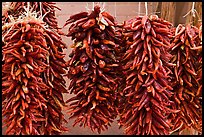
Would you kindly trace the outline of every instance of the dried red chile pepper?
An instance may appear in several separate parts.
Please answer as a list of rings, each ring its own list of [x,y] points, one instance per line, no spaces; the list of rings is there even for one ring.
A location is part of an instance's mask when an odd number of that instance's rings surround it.
[[[70,94],[74,93],[76,95],[65,102],[69,103],[69,114],[71,114],[70,119],[75,117],[74,127],[77,123],[81,126],[88,126],[92,131],[96,131],[99,133],[103,130],[107,129],[110,124],[116,117],[116,113],[114,104],[116,97],[115,92],[118,86],[117,79],[116,70],[118,66],[119,61],[116,55],[116,49],[118,46],[115,42],[116,37],[115,36],[114,19],[109,13],[105,12],[101,12],[99,6],[95,6],[93,11],[89,14],[88,12],[81,12],[77,14],[73,15],[67,20],[65,25],[72,23],[69,28],[67,36],[72,38],[74,40],[74,44],[72,46],[73,50],[69,56],[71,59],[67,63],[69,67],[68,77],[71,81],[69,86]]]
[[[172,125],[167,117],[171,113],[175,113],[179,111],[171,109],[170,110],[170,106],[174,104],[170,99],[173,93],[171,90],[173,89],[169,84],[169,73],[172,73],[168,66],[173,66],[168,62],[171,57],[167,50],[170,46],[170,42],[171,34],[170,29],[172,26],[172,24],[164,20],[159,18],[155,15],[149,16],[141,16],[125,21],[123,25],[123,32],[125,43],[124,47],[126,51],[121,59],[123,66],[123,73],[125,76],[125,87],[121,93],[120,93],[118,110],[120,117],[119,123],[120,127],[125,127],[125,134],[129,134],[146,135],[169,134]]]
[[[65,81],[61,75],[66,73],[66,67],[63,54],[62,49],[66,47],[59,35],[54,31],[45,27],[42,21],[31,16],[16,21],[2,26],[2,33],[3,41],[2,54],[3,58],[2,71],[2,113],[5,125],[7,127],[6,134],[24,134],[34,135],[55,134],[59,134],[64,131],[67,131],[67,128],[61,125],[66,121],[62,112],[62,109],[65,104],[61,93],[67,92],[65,88]]]
[[[180,135],[182,131],[187,128],[193,128],[199,132],[203,131],[202,130],[202,107],[201,103],[202,97],[202,48],[201,37],[202,33],[197,27],[189,25],[184,26],[179,24],[176,29],[174,34],[174,38],[171,43],[171,47],[168,51],[172,54],[171,63],[176,65],[171,68],[173,73],[171,85],[174,89],[174,94],[171,99],[177,104],[172,107],[181,111],[175,114],[171,114],[170,117],[173,123],[172,132],[179,131]]]

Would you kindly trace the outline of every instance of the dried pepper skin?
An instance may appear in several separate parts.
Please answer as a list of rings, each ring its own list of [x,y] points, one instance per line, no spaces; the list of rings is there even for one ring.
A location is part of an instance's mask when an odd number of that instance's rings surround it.
[[[119,100],[117,110],[119,114],[120,118],[118,122],[120,126],[125,128],[125,133],[129,135],[157,135],[155,134],[165,135],[169,134],[170,130],[173,125],[169,122],[168,115],[171,113],[176,113],[180,110],[172,109],[169,107],[174,104],[170,98],[173,94],[171,85],[169,87],[169,82],[170,78],[168,70],[169,70],[168,62],[171,57],[167,50],[170,46],[171,33],[170,31],[172,24],[164,20],[159,18],[155,15],[149,16],[139,16],[129,20],[125,21],[122,25],[123,30],[122,31],[124,41],[123,45],[125,52],[121,58],[122,62],[121,63],[122,65],[125,84],[120,92],[118,99]]]
[[[201,92],[202,88],[202,73],[201,75],[202,67],[202,51],[201,53],[202,47],[202,38],[200,37],[202,34],[198,28],[189,24],[185,26],[179,24],[174,32],[174,37],[171,43],[171,47],[169,51],[172,57],[170,62],[177,65],[171,67],[172,72],[172,81],[171,85],[174,89],[174,96],[172,96],[173,101],[176,103],[173,107],[180,110],[180,112],[176,114],[171,114],[170,116],[174,125],[171,132],[178,131],[180,135],[184,129],[188,128],[192,128],[196,130],[200,133],[202,132],[202,118],[202,104],[201,106],[202,96]]]
[[[62,49],[66,47],[61,38],[59,38],[59,34],[55,31],[45,27],[43,21],[32,17],[16,20],[13,24],[2,26],[2,35],[3,39],[2,43],[2,56],[5,56],[2,60],[2,114],[3,122],[7,128],[5,133],[10,135],[14,134],[27,135],[38,135],[59,134],[62,132],[67,131],[67,128],[61,125],[66,121],[62,112],[62,110],[65,105],[62,95],[63,92],[67,92],[65,88],[65,81],[62,75],[65,71],[66,68],[65,61],[61,56],[63,55]],[[58,41],[54,40],[54,36],[58,38]],[[59,67],[55,67],[57,63]]]
[[[118,46],[116,43],[116,38],[111,36],[110,34],[115,34],[114,26],[114,20],[110,19],[112,16],[106,13],[100,11],[100,7],[96,5],[91,13],[83,12],[73,15],[67,21],[65,25],[72,23],[68,31],[67,36],[72,38],[75,43],[71,46],[73,49],[69,56],[70,60],[67,62],[69,70],[67,76],[71,80],[68,90],[69,88],[71,95],[73,92],[74,96],[66,101],[66,103],[69,103],[68,112],[71,116],[69,117],[75,119],[73,126],[77,124],[81,126],[88,126],[92,131],[100,133],[108,128],[113,121],[117,115],[114,105],[116,98],[116,94],[115,92],[118,86],[117,82],[118,78],[116,72],[117,68],[119,67],[118,63],[119,61],[117,56],[116,49]],[[110,21],[105,21],[108,19]],[[107,16],[102,15],[106,14]]]

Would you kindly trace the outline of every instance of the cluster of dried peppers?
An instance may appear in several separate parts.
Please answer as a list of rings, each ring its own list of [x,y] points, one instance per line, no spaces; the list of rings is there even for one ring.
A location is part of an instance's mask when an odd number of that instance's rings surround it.
[[[65,55],[62,50],[65,46],[60,36],[55,15],[55,8],[60,9],[51,2],[12,2],[6,11],[4,11],[2,19],[2,37],[3,35],[2,48],[3,61],[2,68],[2,99],[4,123],[8,127],[5,134],[58,134],[68,129],[61,125],[65,120],[61,110],[65,104],[61,93],[67,92],[65,88],[65,81],[61,75],[66,73],[65,69],[69,65],[69,70],[67,75],[71,82],[68,89],[76,95],[65,102],[69,103],[70,118],[76,118],[73,126],[80,122],[80,126],[88,126],[93,131],[97,130],[98,133],[109,128],[110,124],[116,117],[118,112],[120,117],[119,122],[120,127],[125,127],[126,134],[169,134],[177,130],[181,133],[184,129],[193,127],[197,131],[202,132],[202,93],[202,26],[198,28],[188,25],[185,27],[181,25],[172,29],[172,24],[155,16],[140,16],[126,21],[121,25],[116,25],[114,18],[107,12],[102,12],[99,6],[95,6],[91,13],[83,12],[73,15],[68,19],[65,25],[72,23],[69,29],[67,36],[72,38],[74,41],[72,53],[69,55],[71,59],[66,63],[64,60]],[[14,22],[26,9],[30,10],[28,4],[33,8],[31,10],[37,12],[36,16],[41,17],[47,24],[49,28],[58,30],[58,32],[46,28],[44,23],[39,20],[28,18]]]
[[[175,103],[170,99],[173,93],[172,91],[173,89],[169,84],[170,77],[169,74],[172,73],[169,67],[174,65],[171,63],[169,63],[171,56],[167,51],[170,46],[170,40],[172,37],[170,31],[172,24],[162,19],[157,17],[156,15],[149,16],[139,16],[129,20],[125,21],[123,27],[123,32],[125,43],[124,47],[126,51],[121,60],[123,65],[123,73],[125,76],[125,87],[121,94],[120,92],[118,111],[120,116],[119,125],[125,128],[125,134],[136,134],[141,135],[148,134],[152,135],[163,134],[169,134],[170,130],[172,126],[168,117],[170,113],[175,113],[179,110],[171,109],[170,108],[171,105],[175,105]]]
[[[171,68],[173,73],[172,78],[172,82],[170,83],[174,90],[174,94],[172,97],[172,99],[176,104],[173,108],[180,110],[180,112],[175,114],[171,114],[172,124],[173,122],[172,132],[176,131],[178,130],[180,134],[184,129],[189,128],[193,128],[199,132],[203,131],[202,130],[202,107],[201,103],[202,95],[202,42],[201,44],[202,38],[202,33],[200,28],[200,30],[196,27],[189,24],[185,26],[179,24],[175,30],[174,38],[173,39],[169,51],[172,56],[170,63],[175,64],[175,66]]]
[[[2,72],[2,116],[4,119],[5,127],[7,125],[6,134],[27,134],[34,135],[55,134],[59,134],[64,131],[67,131],[67,128],[61,125],[66,121],[62,112],[62,109],[65,103],[61,94],[67,92],[65,88],[65,81],[61,75],[66,73],[66,67],[64,59],[64,55],[62,50],[66,47],[58,33],[48,28],[43,21],[30,13],[30,10],[21,14],[19,18],[13,22],[5,23],[2,27],[2,53],[3,57]]]
[[[117,79],[116,71],[118,66],[119,66],[116,54],[116,49],[118,46],[115,42],[116,37],[115,36],[115,27],[114,19],[108,12],[104,11],[102,12],[98,4],[91,13],[85,12],[81,12],[77,14],[70,16],[65,25],[72,23],[69,28],[67,36],[71,36],[75,43],[70,47],[74,48],[69,56],[71,59],[67,62],[69,69],[67,76],[71,81],[68,89],[69,89],[71,94],[73,93],[76,95],[65,102],[69,103],[68,113],[71,114],[70,118],[76,118],[73,126],[80,122],[80,126],[87,126],[93,131],[97,131],[99,133],[103,130],[107,129],[111,122],[115,119],[117,115],[114,103],[116,99],[116,90],[118,86]]]
[[[8,8],[4,10],[4,15],[3,13],[2,20],[3,24],[7,22],[11,22],[13,18],[17,18],[26,10],[25,7],[31,8],[30,10],[33,12],[37,12],[37,15],[38,17],[43,16],[43,21],[47,23],[50,28],[54,29],[58,29],[58,25],[57,20],[55,14],[56,9],[61,10],[60,8],[56,6],[54,2],[10,2],[7,6]],[[9,18],[9,15],[13,15],[11,16]]]

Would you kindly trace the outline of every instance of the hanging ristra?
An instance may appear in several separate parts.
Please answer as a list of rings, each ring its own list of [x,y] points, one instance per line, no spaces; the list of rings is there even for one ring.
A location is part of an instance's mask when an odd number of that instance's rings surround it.
[[[48,28],[42,20],[38,18],[35,13],[28,13],[31,11],[25,11],[17,19],[2,26],[2,54],[3,58],[2,71],[2,115],[4,126],[6,126],[6,134],[14,135],[36,135],[59,134],[62,132],[68,130],[62,124],[66,121],[62,112],[62,110],[65,104],[62,95],[63,92],[67,92],[65,88],[65,81],[61,75],[66,73],[66,67],[63,54],[62,49],[66,47],[58,33]]]
[[[176,104],[169,98],[172,96],[173,92],[172,93],[173,88],[169,84],[169,80],[170,78],[169,73],[171,73],[170,67],[175,65],[169,62],[171,55],[167,51],[168,48],[170,48],[170,39],[172,38],[170,30],[172,26],[172,24],[154,15],[149,16],[145,15],[146,16],[139,16],[131,19],[124,22],[123,31],[124,38],[126,42],[125,45],[126,51],[124,55],[121,59],[123,66],[123,73],[125,76],[126,85],[121,94],[122,95],[120,101],[118,108],[120,115],[119,125],[125,128],[125,133],[133,135],[168,135],[172,126],[173,126],[167,117],[171,113],[177,113],[179,110],[170,109],[170,106]]]
[[[68,77],[71,81],[69,87],[70,93],[74,93],[75,96],[66,101],[70,103],[69,112],[67,113],[71,114],[70,118],[76,118],[73,126],[78,123],[80,123],[80,126],[88,126],[93,131],[97,130],[99,134],[103,130],[108,129],[109,124],[117,117],[114,104],[116,97],[115,92],[118,86],[117,81],[116,69],[117,69],[119,61],[116,56],[116,49],[118,46],[115,42],[115,36],[114,19],[108,12],[104,11],[97,5],[96,5],[91,13],[85,12],[81,12],[77,14],[70,16],[65,25],[72,23],[69,28],[67,36],[72,38],[74,40],[74,44],[70,47],[74,48],[69,56],[71,59],[67,62],[69,66]]]
[[[174,37],[171,43],[171,47],[169,51],[172,56],[170,63],[177,64],[171,68],[173,73],[172,78],[173,78],[170,84],[174,89],[174,94],[171,99],[176,103],[176,106],[171,106],[175,109],[181,110],[180,112],[175,114],[171,114],[171,118],[174,126],[172,128],[173,132],[178,130],[180,135],[184,129],[189,128],[193,128],[200,133],[202,130],[202,107],[201,103],[202,97],[202,40],[201,38],[202,34],[202,30],[196,27],[189,24],[185,26],[180,24],[179,24],[175,30]]]

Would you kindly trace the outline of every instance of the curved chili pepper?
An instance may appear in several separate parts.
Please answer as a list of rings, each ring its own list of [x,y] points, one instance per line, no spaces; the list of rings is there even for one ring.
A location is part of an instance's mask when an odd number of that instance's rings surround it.
[[[108,13],[109,12],[104,11],[101,13],[104,17],[108,18],[111,22],[114,22],[114,20],[113,16]]]
[[[96,23],[95,19],[90,19],[82,25],[82,27],[83,29],[87,29],[95,25]]]
[[[66,21],[66,24],[70,23],[84,17],[87,17],[88,16],[88,12],[80,12],[80,13],[73,15],[69,16],[71,17]],[[65,24],[64,26],[66,26]]]

